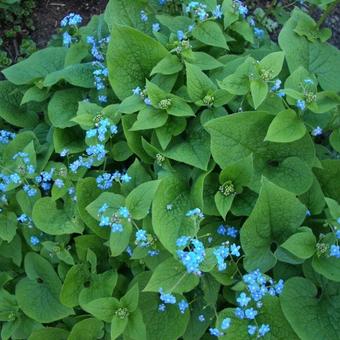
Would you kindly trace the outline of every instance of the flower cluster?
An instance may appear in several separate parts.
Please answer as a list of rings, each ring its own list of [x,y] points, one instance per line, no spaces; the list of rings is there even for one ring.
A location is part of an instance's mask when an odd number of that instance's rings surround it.
[[[112,187],[113,181],[119,182],[122,183],[126,183],[130,182],[131,178],[127,173],[122,173],[118,171],[113,172],[112,174],[108,173],[104,173],[100,175],[96,178],[97,185],[99,189],[106,190]]]
[[[12,132],[5,130],[0,130],[0,144],[7,144],[16,137],[16,134]]]
[[[265,277],[258,269],[252,272],[243,276],[243,281],[247,287],[247,292],[241,292],[236,300],[238,306],[235,310],[235,316],[238,318],[253,321],[259,313],[259,311],[263,305],[262,298],[267,295],[273,296],[277,296],[282,293],[284,286],[283,280],[275,282],[270,278]],[[270,331],[270,326],[266,324],[259,325],[256,323],[248,325],[248,335],[257,335],[257,337],[262,337]]]
[[[51,168],[50,171],[44,171],[39,174],[41,175],[36,176],[34,180],[36,184],[40,186],[44,191],[47,191],[51,189],[52,183],[52,177],[55,171],[55,168]]]
[[[116,125],[111,123],[109,119],[107,118],[102,118],[95,124],[95,128],[86,131],[86,137],[88,138],[92,138],[97,137],[100,142],[104,142],[107,138],[118,133],[118,129]]]
[[[233,238],[236,238],[238,235],[238,231],[235,227],[231,226],[219,225],[217,229],[217,232],[219,235],[226,236]]]
[[[164,312],[166,309],[166,304],[172,304],[172,305],[176,304],[177,301],[175,296],[173,294],[164,292],[163,288],[160,288],[159,290],[160,296],[160,300],[163,302],[159,305],[158,309],[160,312]],[[185,312],[189,307],[189,305],[187,301],[183,299],[177,303],[177,305],[181,314],[184,314]]]
[[[19,152],[15,154],[12,159],[15,160],[17,160],[18,166],[18,172],[24,175],[25,174],[27,174],[32,175],[36,170],[34,166],[32,164],[28,154],[25,152]]]
[[[225,318],[224,318],[221,323],[221,329],[224,331],[230,328],[231,322],[231,318],[227,318],[229,317]],[[210,328],[209,331],[212,336],[216,336],[217,337],[222,336],[225,334],[217,328]]]
[[[79,25],[81,24],[83,19],[79,14],[71,13],[65,17],[61,20],[60,25],[63,28],[69,29],[63,33],[63,44],[65,47],[69,47],[72,43],[73,42],[77,40],[72,34],[73,29],[74,29]]]
[[[234,0],[233,4],[235,9],[241,16],[245,18],[246,17],[248,13],[248,9],[247,7],[242,1],[238,0]]]
[[[176,251],[177,256],[185,267],[188,273],[192,273],[196,275],[201,275],[200,265],[204,260],[206,255],[205,250],[203,243],[197,239],[186,236],[182,236],[176,240],[176,244],[177,248],[181,248]]]
[[[335,236],[337,240],[335,244],[333,244],[330,246],[330,250],[329,254],[331,257],[340,258],[340,247],[338,243],[338,241],[340,238],[340,230],[336,230],[335,232]],[[338,218],[336,222],[340,224],[340,218]]]
[[[117,210],[112,213],[108,213],[109,205],[105,202],[98,210],[98,217],[100,217],[100,221],[99,226],[104,227],[110,227],[112,232],[117,233],[119,233],[123,231],[123,226],[122,222],[125,220],[130,221],[130,214],[127,208],[123,206],[122,206]]]
[[[231,244],[229,247],[229,242],[225,242],[225,243],[218,247],[214,249],[213,253],[216,259],[218,268],[218,271],[223,271],[228,268],[227,267],[227,263],[225,261],[227,258],[233,256],[237,257],[241,256],[239,251],[241,247],[235,244]]]
[[[185,11],[187,12],[185,13],[190,13],[195,17],[197,17],[201,22],[209,17],[209,15],[207,12],[207,5],[201,3],[197,1],[191,1],[186,7]]]
[[[196,217],[202,219],[204,218],[204,215],[201,210],[202,209],[196,208],[193,209],[188,211],[186,214],[187,217]]]

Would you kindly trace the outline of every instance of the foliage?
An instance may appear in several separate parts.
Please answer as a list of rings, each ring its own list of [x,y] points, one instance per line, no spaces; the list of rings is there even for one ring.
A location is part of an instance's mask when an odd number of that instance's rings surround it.
[[[209,339],[213,335],[225,340],[261,338],[268,339],[337,340],[340,336],[340,181],[339,50],[327,43],[330,35],[305,12],[296,7],[279,34],[278,43],[272,41],[265,27],[241,1],[221,1],[111,0],[103,14],[95,17],[84,27],[80,15],[71,13],[61,21],[60,36],[52,45],[3,70],[6,80],[0,81],[0,209],[0,318],[2,339],[186,339]]]

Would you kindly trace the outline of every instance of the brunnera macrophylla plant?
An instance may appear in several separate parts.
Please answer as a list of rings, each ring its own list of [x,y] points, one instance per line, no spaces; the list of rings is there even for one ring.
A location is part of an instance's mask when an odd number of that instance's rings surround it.
[[[339,51],[326,42],[330,35],[305,12],[296,7],[279,33],[278,44],[272,41],[265,29],[243,2],[234,0],[178,1],[110,0],[104,14],[92,18],[88,25],[82,26],[82,17],[72,12],[61,21],[59,38],[52,40],[49,46],[3,71],[6,80],[0,82],[0,192],[0,315],[2,339],[83,339],[192,340],[216,337],[227,340],[264,339],[337,340],[340,336],[340,174]]]

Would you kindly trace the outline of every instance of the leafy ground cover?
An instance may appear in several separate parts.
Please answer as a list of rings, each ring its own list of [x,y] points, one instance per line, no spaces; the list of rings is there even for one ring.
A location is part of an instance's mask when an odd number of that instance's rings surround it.
[[[93,15],[87,25],[81,15],[71,11],[58,23],[59,28],[48,46],[2,71],[6,79],[0,82],[0,318],[2,339],[169,339],[270,339],[335,340],[340,338],[340,176],[339,50],[327,42],[333,33],[322,25],[336,1],[310,1],[325,13],[318,22],[297,6],[279,28],[272,19],[277,7],[267,16],[240,1],[110,0],[103,14]]]

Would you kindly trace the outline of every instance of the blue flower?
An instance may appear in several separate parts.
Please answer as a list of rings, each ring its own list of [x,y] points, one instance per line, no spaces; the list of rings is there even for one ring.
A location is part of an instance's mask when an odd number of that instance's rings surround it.
[[[318,136],[322,135],[323,131],[323,129],[319,126],[316,127],[316,128],[312,130],[311,134],[314,136]]]
[[[160,288],[159,290],[160,296],[160,300],[164,302],[166,304],[176,304],[176,300],[175,296],[170,293],[164,293],[163,288]]]
[[[264,38],[265,34],[265,31],[262,29],[255,27],[254,28],[254,33],[256,37],[256,38],[260,40]]]
[[[140,15],[141,20],[144,22],[148,21],[148,16],[144,10],[141,10]]]
[[[337,239],[340,239],[340,230],[337,230],[335,233]]]
[[[209,328],[209,331],[212,336],[216,336],[217,337],[225,335],[221,332],[220,332],[218,328]]]
[[[141,229],[137,231],[135,235],[136,240],[136,244],[140,247],[147,247],[149,244],[146,230]]]
[[[158,256],[160,252],[158,251],[160,250],[149,250],[148,252],[148,256],[152,257],[157,256]]]
[[[187,251],[181,250],[177,250],[177,255],[180,260],[184,266],[185,266],[188,273],[193,273],[197,275],[201,274],[200,268],[200,264],[204,261],[205,257],[205,249],[203,243],[196,239],[191,239],[189,245],[188,243],[188,247],[191,249]],[[183,244],[184,239],[179,242],[179,244]]]
[[[333,244],[332,246],[331,244],[330,251],[330,256],[338,258],[340,258],[340,246],[335,244]]]
[[[126,183],[131,182],[129,181],[133,178],[131,177],[126,173],[121,176],[121,181],[122,183]]]
[[[112,177],[110,173],[104,173],[100,175],[96,178],[97,187],[100,189],[105,190],[106,190],[112,187],[113,178]]]
[[[187,308],[188,310],[189,305],[187,301],[185,300],[181,300],[178,304],[179,309],[182,314],[184,314],[186,310]]]
[[[200,322],[204,322],[205,320],[205,316],[202,314],[201,313],[198,317],[198,319]]]
[[[218,266],[218,270],[221,271],[225,270],[227,268],[227,264],[225,261],[225,259],[229,256],[230,252],[229,251],[229,247],[227,246],[222,245],[215,249],[214,248],[213,254],[215,255]]]
[[[255,319],[255,318],[258,313],[254,308],[248,308],[250,309],[246,309],[245,312],[245,316],[246,318],[251,320]]]
[[[21,223],[25,223],[29,221],[30,220],[28,216],[26,214],[22,214],[16,219]]]
[[[155,32],[159,32],[160,30],[160,24],[158,23],[153,23],[152,26],[152,31]]]
[[[214,17],[215,16],[217,19],[221,19],[223,14],[223,13],[221,9],[221,5],[217,5],[213,11],[212,13]]]
[[[195,217],[204,218],[204,216],[202,212],[199,208],[194,208],[196,209],[189,210],[186,214],[187,217]]]
[[[129,218],[129,215],[130,217],[129,211],[127,207],[120,207],[118,211],[118,213],[121,217],[125,218]]]
[[[267,324],[262,324],[259,328],[258,332],[260,337],[262,337],[269,332],[270,332],[270,326]]]
[[[304,79],[304,83],[307,85],[313,85],[314,84],[313,80],[309,79]]]
[[[38,245],[40,243],[40,239],[39,238],[35,236],[31,236],[30,239],[30,243],[34,246]]]
[[[183,31],[182,30],[178,30],[177,33],[177,37],[180,42],[182,40],[185,39],[185,35]]]
[[[36,189],[31,187],[31,186],[27,184],[23,186],[23,189],[29,197],[33,197],[37,194],[37,190]]]
[[[248,325],[248,334],[252,336],[253,334],[254,336],[257,330],[257,326],[253,325]]]
[[[61,158],[62,157],[66,157],[69,153],[69,149],[64,148],[60,153]]]
[[[60,27],[73,26],[77,26],[82,23],[82,18],[79,14],[71,13],[70,14],[66,16],[62,19],[60,25],[62,26]]]
[[[234,312],[235,316],[240,319],[244,319],[244,315],[245,317],[243,309],[239,307],[237,307]]]
[[[160,312],[164,312],[166,309],[166,305],[162,303],[162,305],[161,303],[158,307],[158,309]]]
[[[109,207],[110,206],[106,203],[105,203],[99,208],[98,213],[100,214],[104,213]]]
[[[7,144],[11,141],[10,140],[15,138],[16,136],[16,134],[12,132],[5,130],[0,130],[0,144]]]
[[[134,95],[140,95],[142,91],[140,87],[138,85],[136,88],[132,89],[133,96]]]
[[[297,108],[301,110],[302,111],[304,111],[306,107],[306,104],[304,100],[299,99],[296,104]]]
[[[159,0],[159,4],[162,5],[166,4],[167,2],[167,0]]]
[[[63,46],[68,47],[71,45],[72,41],[72,37],[68,32],[64,32],[63,35]]]
[[[176,246],[179,248],[183,248],[187,246],[189,241],[190,241],[190,237],[188,236],[182,236],[178,238],[176,242]]]
[[[110,218],[107,216],[102,215],[100,219],[100,221],[99,226],[103,227],[110,226]]]
[[[251,298],[249,298],[243,291],[236,300],[238,304],[242,307],[244,307],[248,305],[248,304],[251,300]]]
[[[231,320],[230,318],[226,318],[222,320],[221,327],[222,330],[225,330],[229,328],[231,324]]]
[[[144,100],[144,103],[149,106],[151,105],[151,101],[150,98],[146,97]]]
[[[56,179],[55,182],[55,184],[57,188],[61,188],[64,187],[64,181],[61,179]]]
[[[280,89],[282,83],[280,79],[276,79],[273,86],[271,87],[271,91],[275,92],[276,91]]]
[[[230,247],[230,254],[234,256],[239,257],[240,255],[239,249],[242,247],[235,245],[237,244],[232,244]]]
[[[111,231],[114,233],[119,233],[123,231],[123,225],[120,223],[112,223],[111,227]]]

